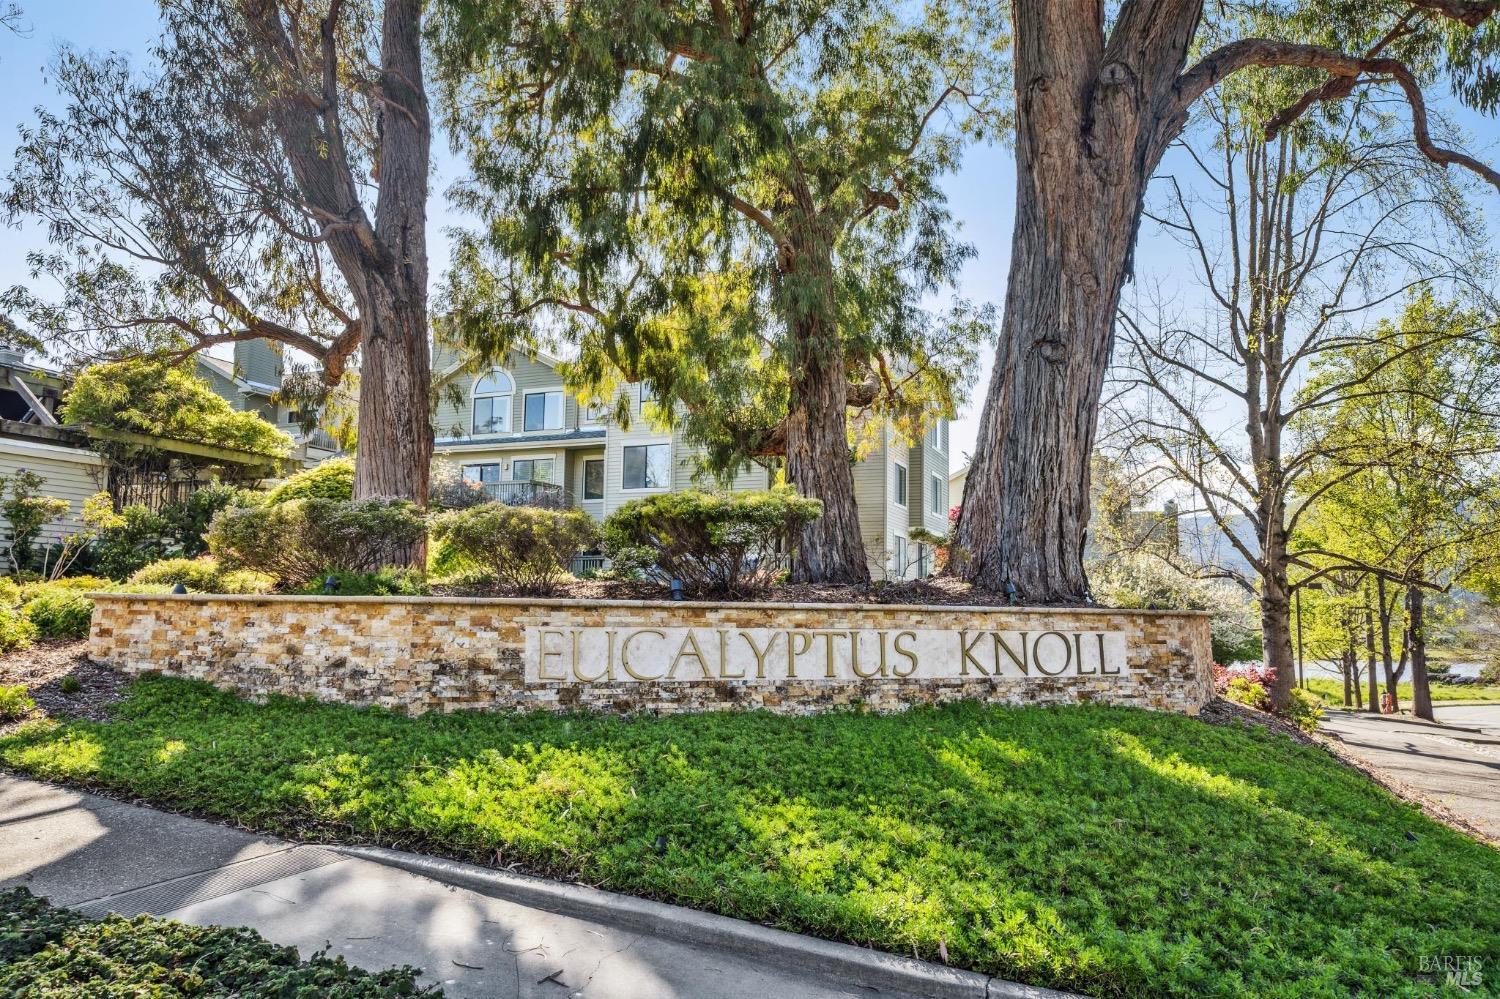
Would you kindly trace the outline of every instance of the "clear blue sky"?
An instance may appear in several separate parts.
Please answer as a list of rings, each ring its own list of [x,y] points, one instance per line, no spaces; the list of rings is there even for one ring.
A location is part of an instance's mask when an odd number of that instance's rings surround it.
[[[21,0],[29,30],[23,37],[0,33],[0,90],[5,96],[0,112],[0,175],[9,170],[17,128],[33,119],[35,106],[57,106],[58,98],[46,78],[46,68],[59,44],[66,42],[83,49],[122,51],[142,59],[157,30],[157,8],[153,0]],[[1014,169],[1010,153],[1002,147],[971,149],[960,171],[945,183],[954,217],[963,221],[963,236],[977,247],[977,256],[964,268],[959,293],[972,300],[1003,304],[1014,199]],[[0,288],[29,281],[25,254],[45,245],[45,234],[35,225],[7,231],[0,245]],[[986,348],[978,381],[952,432],[955,457],[972,451],[980,402],[988,380],[993,354]],[[1172,274],[1175,248],[1146,227],[1138,253],[1137,273]],[[1500,161],[1500,129],[1494,121],[1460,112],[1459,123],[1478,139],[1477,149],[1490,163]],[[447,244],[441,231],[456,222],[440,195],[432,205],[430,225],[433,270],[436,277],[447,262]],[[460,168],[444,146],[438,156],[434,189],[440,193],[460,174]],[[1487,206],[1493,213],[1500,200],[1489,197]]]

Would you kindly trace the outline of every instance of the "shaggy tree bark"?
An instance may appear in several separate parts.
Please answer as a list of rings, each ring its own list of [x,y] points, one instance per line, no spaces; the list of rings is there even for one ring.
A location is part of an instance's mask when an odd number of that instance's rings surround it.
[[[276,128],[300,191],[322,220],[327,247],[356,304],[361,356],[355,498],[398,497],[426,505],[433,440],[428,403],[431,382],[428,340],[426,218],[431,131],[422,67],[421,0],[385,0],[381,31],[378,129],[373,170],[380,183],[372,223],[362,207],[338,112],[336,40],[340,2],[335,0],[323,25],[322,91],[317,101],[299,91],[274,104]],[[298,52],[278,3],[250,0],[246,10],[254,35],[271,63],[289,78],[298,74]]]
[[[1202,13],[1202,0],[1125,0],[1107,37],[1101,0],[1015,0],[1013,11],[1017,184],[1017,208],[1004,322],[956,534],[965,577],[1029,603],[1086,602],[1088,593],[1082,561],[1089,510],[1089,461],[1121,287],[1128,273],[1146,185],[1168,144],[1180,134],[1192,104],[1224,77],[1248,66],[1295,66],[1324,70],[1331,78],[1286,111],[1289,119],[1319,100],[1342,98],[1362,79],[1394,80],[1412,105],[1415,144],[1432,160],[1471,168],[1500,188],[1500,176],[1468,156],[1435,146],[1428,134],[1422,95],[1406,66],[1374,51],[1358,57],[1315,46],[1255,38],[1232,42],[1183,71]],[[1418,0],[1410,5],[1474,26],[1488,19],[1500,5],[1456,0]]]
[[[842,349],[837,337],[821,331],[821,318],[810,317],[794,331],[801,360],[791,395],[793,405],[785,422],[785,463],[787,479],[802,495],[821,500],[824,513],[803,527],[792,569],[792,579],[799,582],[862,583],[870,579],[860,528],[847,438],[846,403],[848,388]]]

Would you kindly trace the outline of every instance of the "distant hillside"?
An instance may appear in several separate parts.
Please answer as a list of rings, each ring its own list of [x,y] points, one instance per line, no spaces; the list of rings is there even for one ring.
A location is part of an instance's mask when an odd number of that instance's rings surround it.
[[[1185,514],[1179,520],[1179,541],[1181,554],[1201,566],[1215,565],[1253,576],[1254,570],[1226,535],[1209,516],[1202,514]],[[1239,516],[1232,519],[1230,528],[1236,536],[1254,551],[1256,545],[1253,527],[1247,517]]]

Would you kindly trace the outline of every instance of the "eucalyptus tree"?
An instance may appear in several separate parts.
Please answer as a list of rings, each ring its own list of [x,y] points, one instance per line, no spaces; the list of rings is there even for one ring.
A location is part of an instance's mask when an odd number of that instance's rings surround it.
[[[1442,346],[1455,335],[1448,329],[1420,330],[1407,337],[1374,323],[1380,309],[1415,281],[1465,277],[1478,241],[1461,188],[1397,135],[1387,102],[1371,94],[1301,118],[1268,141],[1266,119],[1294,99],[1306,80],[1258,71],[1237,77],[1202,105],[1201,125],[1188,134],[1188,164],[1196,186],[1168,177],[1148,214],[1179,242],[1205,301],[1200,317],[1142,295],[1121,309],[1108,444],[1186,485],[1249,570],[1224,570],[1259,600],[1266,662],[1277,672],[1272,697],[1279,708],[1288,704],[1295,679],[1291,608],[1297,588],[1320,578],[1316,567],[1295,550],[1292,536],[1326,488],[1302,488],[1348,442],[1311,429],[1323,414],[1384,389],[1380,372],[1410,354]],[[1368,367],[1302,387],[1311,368],[1356,349],[1377,360]],[[1346,478],[1373,456],[1350,451]]]
[[[822,582],[863,582],[870,578],[854,500],[849,414],[894,418],[910,436],[954,408],[955,395],[971,376],[987,313],[960,303],[938,314],[922,308],[922,297],[948,285],[971,250],[956,239],[937,180],[956,165],[962,146],[990,125],[1000,15],[982,6],[877,4],[862,0],[691,0],[589,0],[563,5],[523,0],[485,5],[455,1],[438,5],[438,47],[451,88],[444,97],[457,141],[471,156],[474,178],[458,199],[486,219],[485,229],[460,240],[450,297],[453,334],[485,360],[528,338],[548,334],[578,347],[568,375],[579,392],[607,399],[619,379],[647,381],[658,395],[657,417],[681,421],[687,438],[706,445],[710,469],[723,474],[754,457],[778,456],[791,485],[823,503],[823,515],[802,529],[793,578]]]
[[[84,360],[150,355],[179,358],[218,344],[261,338],[308,356],[316,366],[316,395],[330,394],[358,361],[360,442],[355,483],[356,496],[391,495],[425,502],[430,455],[426,218],[431,130],[423,73],[420,0],[160,0],[162,32],[148,69],[133,68],[125,57],[61,50],[50,73],[66,104],[59,113],[38,109],[36,122],[24,129],[4,200],[12,219],[40,219],[52,247],[29,258],[36,280],[52,279],[61,290],[52,298],[13,287],[2,300],[47,348]]]
[[[1166,150],[1182,133],[1193,107],[1221,82],[1251,67],[1282,67],[1306,72],[1302,87],[1263,126],[1270,139],[1321,101],[1338,101],[1375,89],[1404,101],[1410,147],[1435,163],[1460,165],[1500,188],[1500,173],[1433,138],[1423,87],[1443,83],[1471,107],[1492,113],[1500,96],[1498,0],[1331,0],[1207,5],[1195,0],[1013,0],[1012,19],[1017,193],[1009,279],[999,344],[956,532],[966,577],[1030,602],[1078,602],[1088,599],[1082,555],[1089,510],[1089,465],[1122,288],[1132,269],[1132,256],[1147,188]]]

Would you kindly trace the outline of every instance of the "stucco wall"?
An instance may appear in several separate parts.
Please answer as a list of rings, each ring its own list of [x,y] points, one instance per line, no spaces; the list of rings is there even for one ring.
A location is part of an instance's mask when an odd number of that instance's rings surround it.
[[[1202,613],[968,608],[921,606],[605,602],[444,598],[157,596],[97,595],[90,654],[127,674],[151,671],[208,681],[250,696],[279,694],[410,710],[575,710],[678,712],[743,707],[798,714],[857,704],[882,711],[962,699],[1017,703],[1103,702],[1194,714],[1212,697],[1209,620]],[[1049,675],[1006,662],[1002,635],[1022,651],[1048,637],[1057,656],[1077,646],[1079,675]],[[797,669],[778,657],[761,679],[745,667],[747,645],[776,646],[812,650]],[[629,678],[615,666],[615,638],[634,632],[651,637],[637,645]],[[671,650],[688,633],[698,636],[681,672],[686,639],[668,668]],[[911,670],[902,670],[905,647],[922,652],[909,657]],[[609,635],[609,663],[596,651]],[[827,668],[815,657],[826,642]],[[853,674],[847,660],[850,645],[856,648]]]

